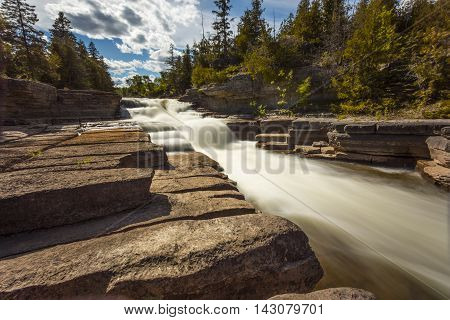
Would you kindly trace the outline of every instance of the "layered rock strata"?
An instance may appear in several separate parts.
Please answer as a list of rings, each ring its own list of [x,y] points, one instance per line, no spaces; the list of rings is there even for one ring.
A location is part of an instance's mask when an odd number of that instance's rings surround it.
[[[147,135],[138,128],[108,130],[106,131],[98,130],[81,134],[69,129],[63,132],[45,132],[25,138],[7,142],[0,146],[2,157],[15,159],[5,166],[1,175],[2,183],[0,187],[0,214],[2,221],[0,228],[0,235],[4,235],[74,223],[130,209],[149,201],[148,191],[154,172],[153,168],[142,166],[143,161],[136,160],[151,154],[154,159],[164,153],[161,147],[151,144]]]
[[[222,173],[218,163],[199,153],[194,152],[174,154],[165,159],[163,167],[159,160],[146,168],[139,168],[140,162],[123,166],[123,158],[130,157],[133,144],[135,153],[152,145],[147,135],[130,127],[113,129],[102,126],[88,126],[74,130],[83,133],[56,143],[37,156],[9,165],[1,175],[8,176],[11,184],[17,184],[17,190],[28,191],[19,181],[25,176],[36,174],[46,175],[49,185],[69,189],[74,180],[80,184],[81,190],[90,190],[78,198],[69,197],[75,193],[71,190],[63,201],[47,198],[48,215],[37,213],[31,201],[19,199],[12,202],[8,212],[1,212],[2,216],[11,216],[28,206],[28,219],[40,219],[23,227],[10,223],[10,229],[0,236],[0,299],[69,299],[74,298],[187,299],[264,299],[285,292],[310,292],[322,276],[323,272],[305,234],[295,225],[283,219],[257,213],[237,189],[235,183]],[[91,174],[108,176],[113,169],[118,183],[111,184],[111,194],[101,191],[108,183],[96,184]],[[141,178],[142,170],[147,171],[146,184],[135,183],[125,186],[119,184],[126,178]],[[80,206],[66,209],[67,203],[78,201]],[[49,219],[52,211],[58,214],[62,220]],[[18,143],[21,139],[19,134],[6,134],[7,137],[20,137],[14,141]],[[0,201],[4,201],[11,189],[7,188]],[[94,205],[92,197],[104,203]],[[74,216],[69,210],[79,210]],[[101,209],[99,216],[91,214]]]
[[[37,123],[52,123],[77,122],[91,120],[99,120],[114,119],[118,117],[121,97],[115,93],[86,90],[58,90],[54,87],[46,84],[24,80],[5,78],[0,77],[0,113],[2,116],[0,120],[0,125],[5,125]]]

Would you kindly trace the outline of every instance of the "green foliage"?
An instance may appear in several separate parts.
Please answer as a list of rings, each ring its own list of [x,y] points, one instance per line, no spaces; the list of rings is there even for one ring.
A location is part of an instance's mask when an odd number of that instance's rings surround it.
[[[43,33],[37,30],[35,26],[38,19],[35,13],[35,7],[27,4],[24,0],[4,0],[0,9],[0,32],[1,38],[0,45],[1,73],[11,77],[36,80],[52,84],[59,88],[82,89],[92,89],[108,91],[113,90],[113,83],[106,64],[93,43],[90,44],[89,52],[82,41],[78,42],[71,30],[71,23],[61,11],[50,30],[51,40],[50,45],[43,39]]]
[[[117,91],[120,95],[128,97],[149,98],[162,96],[166,92],[167,88],[167,84],[163,82],[161,78],[152,81],[149,76],[144,76],[136,75],[131,78],[126,80],[127,87],[119,88],[118,87]]]
[[[305,107],[309,102],[309,100],[311,96],[311,83],[312,77],[308,77],[300,83],[297,88],[296,92],[298,96],[298,106],[301,107]]]
[[[262,105],[257,105],[257,102],[253,100],[253,101],[250,102],[250,106],[253,110],[255,116],[261,118],[265,118],[267,115],[267,108],[265,105],[261,104]]]
[[[363,2],[359,6],[354,18],[355,27],[352,35],[346,44],[343,56],[345,63],[338,71],[338,75],[333,80],[333,85],[337,91],[339,98],[344,101],[341,106],[343,112],[354,113],[365,113],[368,106],[378,103],[384,104],[382,100],[386,98],[386,81],[389,81],[390,73],[388,66],[392,65],[397,61],[400,42],[396,29],[395,16],[394,11],[385,4],[385,0],[372,0],[367,5]]]
[[[260,76],[268,83],[274,80],[276,76],[275,62],[274,57],[270,50],[268,46],[262,45],[249,52],[245,55],[243,65],[246,70],[252,77],[254,80]]]
[[[212,26],[215,33],[212,40],[215,57],[214,66],[220,69],[226,68],[231,60],[231,47],[232,43],[231,39],[233,34],[231,30],[230,19],[229,17],[231,8],[230,0],[215,0],[214,3],[216,5],[217,9],[212,12],[216,16]]]
[[[4,68],[8,76],[29,79],[40,80],[45,76],[48,71],[48,67],[45,57],[45,42],[43,39],[43,33],[34,26],[39,21],[35,12],[35,7],[26,3],[24,0],[3,0],[0,8],[0,12],[3,22],[1,34],[2,42],[2,53],[3,59],[8,65]]]
[[[284,70],[280,70],[278,74],[278,80],[279,84],[276,89],[277,89],[279,97],[279,101],[277,103],[278,107],[282,109],[289,110],[288,99],[288,93],[292,87],[293,85],[293,70],[290,70],[287,74]]]
[[[218,84],[223,83],[229,79],[229,78],[238,73],[240,69],[239,66],[231,66],[223,70],[217,70],[213,68],[206,68],[198,65],[194,67],[192,75],[192,82],[195,87],[199,88],[202,86],[212,84]]]
[[[413,29],[410,36],[406,42],[408,45],[408,51],[411,57],[409,64],[409,69],[415,78],[415,83],[418,89],[414,94],[417,99],[417,104],[422,105],[432,104],[440,100],[448,100],[450,97],[450,91],[449,87],[450,79],[450,60],[448,52],[448,40],[450,37],[450,19],[448,19],[450,12],[448,4],[444,1],[433,2],[426,0],[418,0],[412,4],[411,11],[411,22]]]
[[[240,59],[243,59],[246,54],[250,51],[259,46],[263,41],[264,36],[267,34],[267,29],[266,23],[262,16],[264,12],[262,6],[263,0],[252,0],[252,5],[251,9],[245,11],[238,25],[238,33],[235,39],[235,45],[237,53]]]

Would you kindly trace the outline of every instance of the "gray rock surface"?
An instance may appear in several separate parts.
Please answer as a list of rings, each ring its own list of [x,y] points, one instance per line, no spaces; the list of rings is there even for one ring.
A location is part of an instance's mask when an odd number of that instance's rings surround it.
[[[0,145],[3,160],[13,154],[15,162],[4,169],[0,175],[3,182],[0,187],[0,216],[3,222],[0,227],[0,234],[3,235],[69,224],[120,212],[124,210],[131,209],[148,202],[150,198],[149,189],[154,172],[153,167],[141,166],[141,162],[133,162],[128,158],[139,152],[160,154],[160,148],[147,141],[140,130],[135,131],[134,138],[131,131],[125,130],[98,131],[78,136],[76,132],[70,131],[40,134],[8,142]],[[121,138],[137,140],[133,142],[123,143]],[[96,143],[91,142],[98,136]]]
[[[2,116],[0,120],[0,125],[5,124],[27,124],[37,122],[47,123],[58,122],[69,120],[84,121],[90,119],[98,120],[103,119],[113,119],[117,118],[121,97],[115,93],[86,90],[58,90],[53,86],[37,82],[25,80],[6,78],[0,77],[0,113]]]
[[[268,300],[374,300],[376,299],[375,295],[367,291],[361,289],[349,288],[333,288],[329,289],[326,289],[304,294],[292,293],[288,294],[284,294],[273,297]]]
[[[307,242],[307,238],[295,225],[280,218],[261,215],[251,215],[200,221],[178,221],[150,227],[143,227],[98,238],[54,247],[14,258],[0,261],[0,299],[50,299],[81,298],[87,296],[116,296],[134,299],[259,299],[267,298],[284,291],[306,292],[312,289],[322,275],[322,270]]]

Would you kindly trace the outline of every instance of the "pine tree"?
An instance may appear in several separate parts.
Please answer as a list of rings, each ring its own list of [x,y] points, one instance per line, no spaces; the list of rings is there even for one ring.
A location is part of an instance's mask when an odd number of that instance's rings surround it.
[[[447,106],[443,106],[441,114],[436,116],[450,118],[450,109],[448,101],[450,100],[450,90],[448,86],[450,82],[450,64],[448,52],[448,43],[450,36],[450,7],[445,0],[432,1],[430,0],[415,0],[410,2],[410,7],[405,10],[408,31],[405,42],[406,54],[409,58],[409,74],[413,75],[415,83],[417,87],[414,94],[417,99],[417,103],[422,106],[426,106],[437,102]]]
[[[76,40],[74,35],[71,31],[71,28],[72,29],[70,20],[66,17],[65,16],[63,12],[59,12],[57,17],[54,22],[51,29],[50,28],[50,33],[52,38],[63,39],[71,40],[75,42]]]
[[[229,63],[231,59],[230,54],[232,33],[231,28],[229,16],[231,8],[230,0],[215,0],[214,2],[218,9],[212,11],[216,15],[216,19],[213,24],[213,29],[215,32],[213,39],[215,46],[215,53],[217,57],[215,65],[220,68],[225,68]]]
[[[86,68],[80,55],[79,48],[74,35],[71,30],[71,23],[65,16],[63,12],[59,12],[58,16],[50,30],[51,38],[50,50],[51,52],[51,60],[58,61],[56,72],[58,76],[54,84],[59,88],[80,89],[86,89],[90,88],[89,78],[86,74]]]
[[[4,0],[0,8],[1,15],[5,21],[5,29],[2,36],[6,43],[10,43],[14,60],[17,73],[12,76],[23,76],[32,79],[39,79],[45,71],[45,64],[44,47],[45,43],[42,32],[36,29],[35,25],[39,21],[35,12],[35,6],[29,5],[23,0]]]
[[[382,109],[392,107],[392,102],[387,95],[388,91],[389,80],[393,80],[390,67],[394,65],[398,58],[398,51],[400,47],[399,36],[396,30],[396,18],[393,8],[387,0],[372,0],[368,3],[360,2],[354,18],[354,31],[347,43],[343,56],[345,64],[340,70],[338,75],[333,81],[340,98],[346,101],[343,105],[344,111],[353,112],[374,113],[378,104]]]
[[[185,51],[183,52],[182,63],[182,84],[181,93],[183,93],[188,89],[192,87],[192,69],[193,71],[192,60],[191,51],[189,45],[187,45]]]
[[[99,60],[100,56],[100,54],[94,43],[91,41],[89,44],[88,49],[89,55],[92,59],[97,60]]]
[[[238,34],[236,37],[235,41],[238,53],[242,57],[251,49],[261,44],[264,35],[267,31],[266,23],[262,16],[265,10],[262,7],[262,0],[252,0],[252,8],[245,11],[238,25]]]

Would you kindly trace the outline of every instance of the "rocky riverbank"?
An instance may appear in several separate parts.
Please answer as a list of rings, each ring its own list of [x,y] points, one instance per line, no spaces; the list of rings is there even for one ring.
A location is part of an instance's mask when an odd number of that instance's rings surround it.
[[[4,182],[0,190],[0,214],[3,222],[0,237],[1,258],[0,263],[0,298],[8,299],[93,298],[113,297],[143,299],[262,299],[289,292],[311,292],[324,273],[304,234],[299,227],[283,219],[258,213],[239,192],[233,182],[220,172],[220,167],[216,162],[201,154],[193,152],[167,156],[161,148],[151,143],[148,136],[132,124],[124,122],[119,125],[115,123],[62,126],[2,127],[1,151],[2,165],[0,176]]]
[[[331,118],[287,118],[277,117],[262,120],[254,119],[239,119],[227,116],[224,120],[238,139],[256,141],[258,148],[276,152],[293,153],[305,158],[353,162],[379,166],[414,169],[415,168],[436,185],[449,191],[450,181],[448,132],[450,127],[450,120],[408,120],[386,121],[344,121]]]

